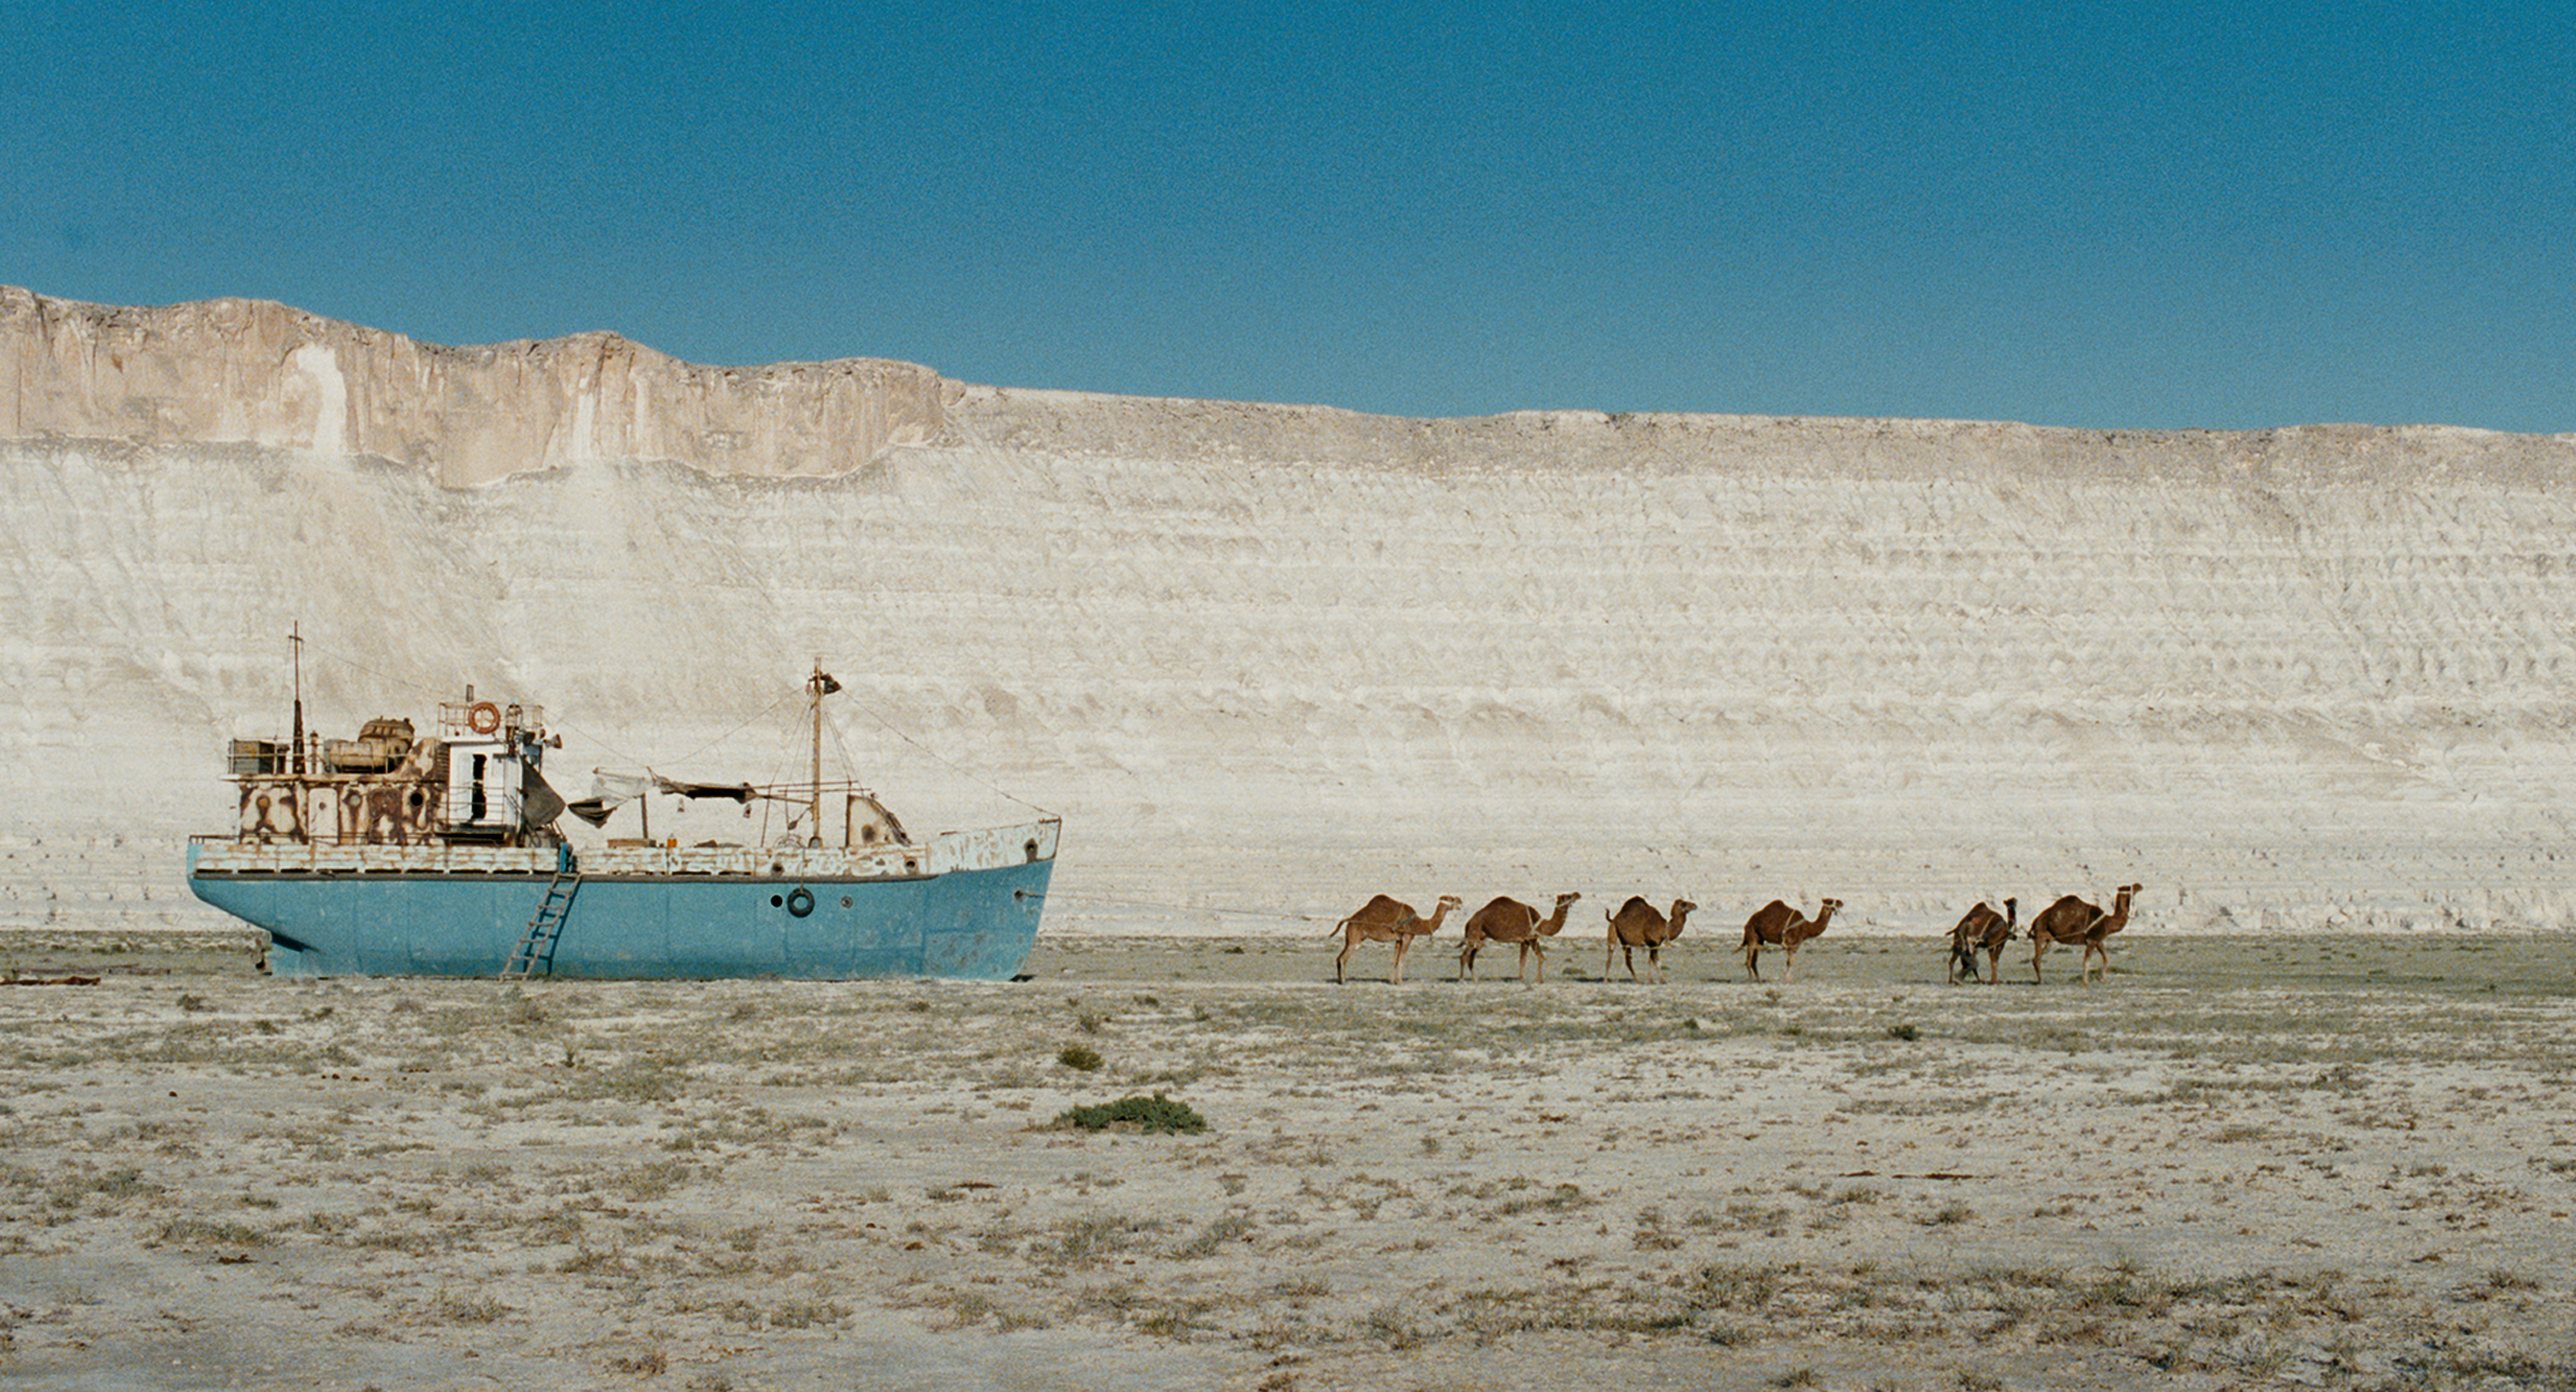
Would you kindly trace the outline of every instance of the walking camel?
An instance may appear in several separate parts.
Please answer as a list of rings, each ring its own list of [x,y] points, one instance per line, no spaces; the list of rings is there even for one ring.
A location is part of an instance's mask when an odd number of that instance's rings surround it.
[[[2005,912],[1999,915],[1986,903],[1981,901],[1965,914],[1951,932],[1949,983],[1954,984],[1979,976],[1975,955],[1982,949],[1987,955],[1988,961],[1984,981],[1991,986],[1999,977],[1999,957],[2004,946],[2014,936],[2017,905],[2013,897],[2003,899]]]
[[[1407,905],[1382,894],[1373,897],[1363,908],[1336,924],[1332,931],[1345,935],[1345,945],[1336,958],[1336,984],[1344,982],[1347,959],[1361,942],[1393,941],[1394,949],[1393,983],[1400,985],[1403,962],[1414,938],[1435,933],[1448,912],[1461,906],[1462,900],[1445,894],[1438,899],[1434,913],[1426,920]]]
[[[1840,899],[1824,898],[1817,918],[1811,921],[1779,899],[1772,901],[1749,918],[1744,931],[1742,947],[1749,980],[1759,980],[1758,958],[1764,945],[1781,945],[1786,955],[1783,982],[1793,980],[1795,957],[1801,944],[1824,933],[1835,911],[1843,905]]]
[[[1530,956],[1538,957],[1538,981],[1544,984],[1545,940],[1562,931],[1570,905],[1580,899],[1578,891],[1556,895],[1553,913],[1543,918],[1534,907],[1507,897],[1498,897],[1469,917],[1464,926],[1464,943],[1460,955],[1460,979],[1470,976],[1481,946],[1487,942],[1515,944],[1520,948],[1520,976],[1526,980]]]
[[[2080,978],[2091,982],[2091,963],[2096,954],[2101,957],[2103,977],[2107,980],[2108,962],[2106,939],[2126,926],[2134,897],[2143,886],[2131,884],[2117,887],[2114,907],[2107,915],[2100,907],[2069,894],[2034,916],[2028,930],[2034,945],[2033,962],[2035,984],[2042,979],[2040,960],[2052,944],[2081,945]]]
[[[1608,978],[1611,950],[1619,950],[1633,982],[1637,980],[1632,951],[1643,946],[1649,954],[1648,978],[1659,983],[1665,980],[1660,964],[1661,946],[1681,935],[1686,917],[1698,906],[1684,899],[1675,899],[1668,915],[1658,911],[1641,897],[1632,896],[1613,914],[1607,914],[1608,929],[1602,977]]]

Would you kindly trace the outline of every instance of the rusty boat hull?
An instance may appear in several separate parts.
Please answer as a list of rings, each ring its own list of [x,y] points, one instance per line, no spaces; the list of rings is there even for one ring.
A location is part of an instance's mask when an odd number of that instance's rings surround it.
[[[296,844],[261,845],[228,838],[198,838],[189,848],[188,881],[197,897],[267,931],[270,971],[285,976],[496,976],[525,945],[531,920],[556,897],[560,921],[530,974],[560,979],[867,978],[1012,979],[1035,944],[1061,824],[1051,821],[935,837],[926,845],[873,850],[619,847],[573,854],[566,848]]]

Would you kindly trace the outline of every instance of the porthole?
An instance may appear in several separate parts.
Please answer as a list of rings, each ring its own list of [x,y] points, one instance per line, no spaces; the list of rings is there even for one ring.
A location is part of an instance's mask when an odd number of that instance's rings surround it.
[[[769,900],[773,908],[781,907],[784,903],[784,896],[773,894]]]
[[[840,905],[844,910],[853,907],[853,901],[851,897],[846,895],[841,897],[840,901]]]

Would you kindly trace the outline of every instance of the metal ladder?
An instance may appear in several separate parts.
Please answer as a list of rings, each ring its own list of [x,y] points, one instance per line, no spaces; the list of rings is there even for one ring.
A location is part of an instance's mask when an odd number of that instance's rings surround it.
[[[580,882],[578,866],[568,846],[560,848],[557,869],[518,943],[498,975],[501,980],[523,980],[542,973],[550,976],[552,957]]]

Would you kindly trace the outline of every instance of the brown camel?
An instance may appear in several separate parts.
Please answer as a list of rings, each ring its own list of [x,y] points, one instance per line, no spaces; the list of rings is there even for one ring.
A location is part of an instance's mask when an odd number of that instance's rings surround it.
[[[1681,935],[1688,914],[1698,906],[1684,899],[1675,899],[1668,915],[1658,911],[1641,897],[1631,896],[1615,914],[1605,915],[1609,923],[1602,976],[1607,979],[1612,948],[1620,951],[1633,982],[1638,980],[1633,961],[1633,949],[1643,946],[1649,954],[1649,978],[1657,983],[1665,980],[1660,964],[1660,947]]]
[[[1991,986],[1999,978],[1999,954],[2014,935],[2017,904],[2013,897],[2003,899],[2005,912],[1999,915],[1987,904],[1981,901],[1965,914],[1952,931],[1949,976],[1950,985],[1979,977],[1976,953],[1982,949],[1989,957],[1984,981]]]
[[[1576,891],[1557,895],[1553,913],[1543,919],[1533,907],[1507,897],[1497,897],[1469,918],[1464,925],[1464,943],[1460,956],[1460,978],[1471,975],[1480,947],[1487,942],[1516,944],[1520,950],[1521,977],[1526,980],[1530,956],[1538,956],[1538,981],[1544,984],[1545,940],[1562,931],[1570,905],[1582,897]]]
[[[1759,980],[1758,958],[1764,945],[1778,945],[1784,949],[1787,963],[1782,980],[1793,980],[1795,956],[1802,943],[1824,933],[1834,913],[1843,904],[1838,898],[1822,899],[1819,915],[1812,921],[1780,900],[1774,900],[1755,913],[1746,924],[1742,946],[1749,979]]]
[[[1410,906],[1382,894],[1373,897],[1362,909],[1335,925],[1333,931],[1345,935],[1345,946],[1336,957],[1336,982],[1344,982],[1347,959],[1361,942],[1392,941],[1394,945],[1394,966],[1391,981],[1400,985],[1404,959],[1414,938],[1435,933],[1448,912],[1462,905],[1456,896],[1441,895],[1430,918],[1419,917]]]
[[[2099,906],[2068,894],[2034,917],[2028,930],[2034,945],[2034,983],[2041,981],[2041,959],[2052,944],[2073,944],[2082,946],[2080,976],[2089,983],[2093,957],[2101,956],[2103,976],[2107,979],[2108,959],[2106,938],[2126,926],[2134,897],[2143,887],[2132,883],[2116,888],[2114,909],[2106,914]]]

